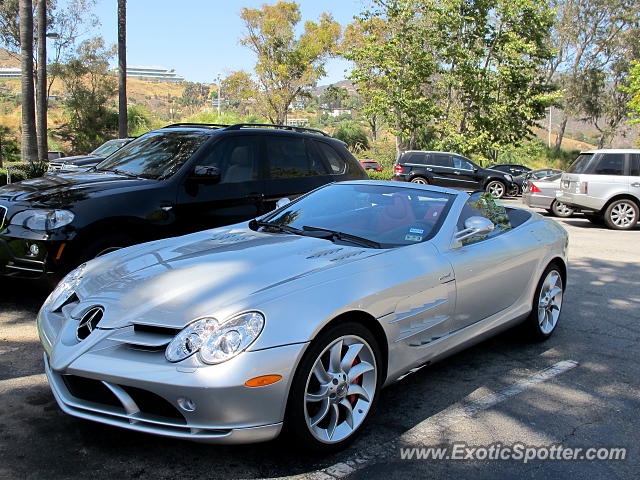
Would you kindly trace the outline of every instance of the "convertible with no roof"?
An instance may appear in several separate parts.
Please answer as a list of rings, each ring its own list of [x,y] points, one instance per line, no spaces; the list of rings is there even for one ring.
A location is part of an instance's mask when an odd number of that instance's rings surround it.
[[[426,185],[378,181],[351,181],[325,185],[259,218],[230,226],[128,247],[94,259],[70,273],[51,294],[39,313],[37,322],[49,382],[59,406],[71,415],[132,430],[213,443],[246,443],[270,440],[282,433],[293,436],[297,445],[328,450],[344,447],[363,428],[382,387],[460,349],[518,324],[532,341],[551,337],[558,323],[567,276],[567,234],[556,222],[522,209],[503,207],[485,192],[469,193]]]

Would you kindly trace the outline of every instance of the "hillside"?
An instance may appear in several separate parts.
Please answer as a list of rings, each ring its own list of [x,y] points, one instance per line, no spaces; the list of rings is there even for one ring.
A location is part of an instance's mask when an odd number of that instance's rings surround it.
[[[0,68],[20,68],[20,61],[18,57],[6,50],[0,47]]]

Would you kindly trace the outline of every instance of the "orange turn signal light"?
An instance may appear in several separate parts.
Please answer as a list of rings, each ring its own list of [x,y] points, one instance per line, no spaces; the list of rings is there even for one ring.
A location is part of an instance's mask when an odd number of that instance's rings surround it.
[[[277,382],[282,379],[282,375],[265,375],[250,379],[245,382],[245,386],[250,387],[257,387],[266,386]]]

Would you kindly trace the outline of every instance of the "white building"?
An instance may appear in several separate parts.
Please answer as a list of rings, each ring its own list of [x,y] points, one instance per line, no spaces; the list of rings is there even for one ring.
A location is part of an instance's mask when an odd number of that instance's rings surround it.
[[[184,77],[177,74],[174,69],[169,69],[164,67],[142,66],[127,66],[127,77],[134,78],[142,80],[155,81],[178,82],[185,81]]]
[[[19,68],[0,68],[0,79],[3,78],[20,78],[21,76],[21,69]]]

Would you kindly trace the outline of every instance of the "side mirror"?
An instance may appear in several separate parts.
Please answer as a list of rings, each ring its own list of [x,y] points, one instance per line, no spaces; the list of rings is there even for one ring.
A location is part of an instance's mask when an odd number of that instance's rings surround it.
[[[221,179],[221,175],[220,171],[217,167],[211,166],[205,166],[199,165],[194,167],[192,174],[189,176],[189,180],[197,183],[204,184],[215,184],[219,183]]]
[[[454,237],[458,242],[478,235],[486,234],[494,230],[495,226],[493,222],[485,217],[475,216],[471,216],[465,222],[465,229],[457,232]]]
[[[289,198],[285,197],[283,197],[276,202],[276,209],[278,209],[285,206],[291,202],[291,201]]]

